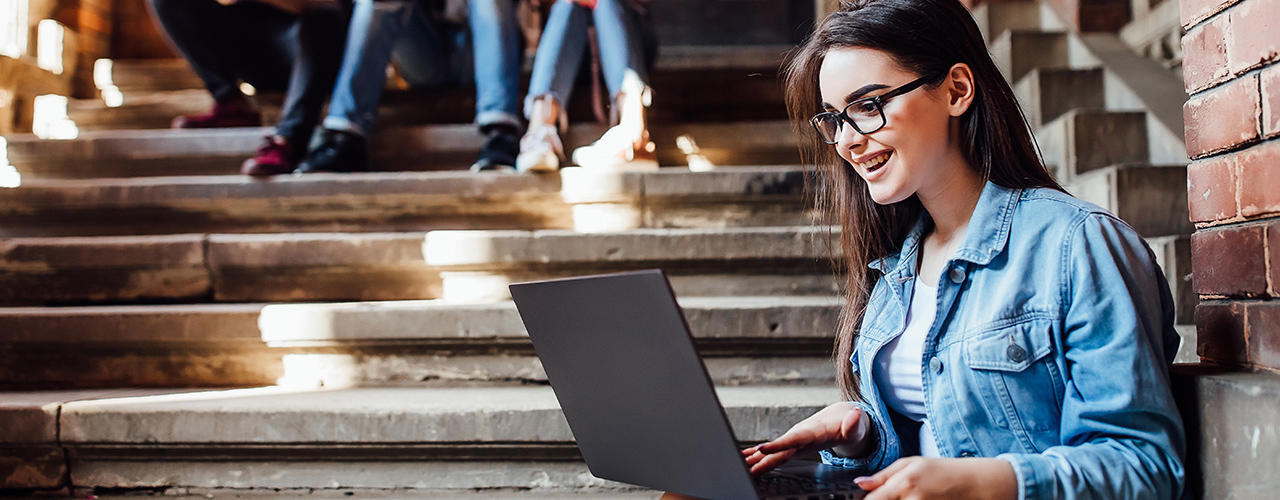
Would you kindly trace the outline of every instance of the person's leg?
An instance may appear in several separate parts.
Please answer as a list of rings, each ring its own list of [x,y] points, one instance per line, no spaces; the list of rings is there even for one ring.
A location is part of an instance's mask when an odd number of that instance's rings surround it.
[[[566,125],[564,105],[569,99],[587,46],[591,12],[588,8],[568,0],[560,0],[553,5],[537,49],[529,90],[524,103],[529,126],[521,142],[517,166],[518,171],[545,171],[558,169],[563,152],[557,131]]]
[[[479,171],[514,168],[519,150],[519,132],[521,127],[519,86],[521,55],[521,32],[516,16],[514,0],[470,0],[468,4],[476,87],[477,91],[475,123],[487,139],[472,170]]]
[[[648,64],[645,53],[645,41],[641,35],[645,18],[629,0],[599,0],[593,10],[603,72],[613,100],[613,110],[619,122],[593,144],[576,150],[573,155],[574,162],[585,167],[636,169],[657,169],[655,146],[649,139],[645,109],[649,105],[650,91],[647,84]]]
[[[230,30],[240,26],[245,9],[220,5],[214,0],[149,0],[148,4],[152,15],[174,49],[185,57],[215,100],[214,108],[204,114],[175,117],[173,124],[174,128],[195,128],[261,126],[261,115],[253,108],[238,88],[240,54],[220,41],[231,35]],[[253,21],[246,31],[255,31],[261,24]]]
[[[340,8],[327,6],[309,8],[298,14],[294,23],[287,29],[279,31],[271,43],[256,47],[263,55],[253,60],[258,62],[245,77],[246,82],[269,89],[279,85],[280,64],[272,60],[271,53],[287,54],[288,65],[283,67],[287,78],[284,82],[285,96],[280,118],[275,127],[274,136],[268,137],[257,156],[242,164],[242,172],[251,175],[268,175],[292,172],[297,165],[315,129],[326,98],[333,87],[342,57],[342,46],[347,26],[347,16]]]

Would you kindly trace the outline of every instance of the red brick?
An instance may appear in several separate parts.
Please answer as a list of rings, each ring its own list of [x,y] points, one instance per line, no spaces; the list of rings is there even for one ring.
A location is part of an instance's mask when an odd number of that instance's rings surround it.
[[[1260,96],[1257,75],[1248,75],[1191,98],[1184,106],[1184,116],[1187,153],[1192,159],[1243,144],[1256,139],[1259,133]]]
[[[1259,225],[1248,225],[1201,230],[1192,235],[1191,246],[1194,290],[1199,294],[1235,297],[1254,297],[1266,294],[1267,284],[1263,238],[1264,228]]]
[[[1194,162],[1188,166],[1188,198],[1191,221],[1196,222],[1209,222],[1237,217],[1235,163],[1231,154]]]
[[[1268,141],[1249,148],[1232,155],[1236,166],[1236,174],[1239,179],[1239,200],[1240,214],[1245,217],[1254,217],[1266,214],[1280,213],[1280,141]]]
[[[1216,301],[1199,303],[1195,311],[1195,320],[1197,328],[1197,354],[1205,361],[1219,364],[1238,365],[1246,363],[1248,358],[1244,327],[1244,305],[1234,302]]]
[[[1269,137],[1280,134],[1280,64],[1265,69],[1260,73],[1262,102],[1262,127],[1264,135]]]
[[[1211,21],[1195,27],[1189,31],[1182,39],[1184,80],[1186,91],[1191,94],[1222,82],[1230,75],[1228,64],[1225,34],[1230,20],[1229,16],[1219,16]]]
[[[1254,365],[1274,369],[1280,369],[1280,301],[1269,301],[1260,303],[1251,303],[1246,306],[1246,330],[1249,362]]]
[[[1273,297],[1280,297],[1280,223],[1271,223],[1266,231],[1266,260],[1269,271],[1269,294]]]
[[[1227,6],[1234,3],[1237,0],[1180,0],[1180,16],[1183,27],[1188,27],[1222,10]]]
[[[1280,29],[1280,0],[1246,0],[1229,11],[1230,27],[1227,31],[1230,40],[1228,44],[1228,57],[1233,74],[1238,74],[1264,63],[1276,60],[1280,55],[1280,36],[1277,36],[1277,29]]]

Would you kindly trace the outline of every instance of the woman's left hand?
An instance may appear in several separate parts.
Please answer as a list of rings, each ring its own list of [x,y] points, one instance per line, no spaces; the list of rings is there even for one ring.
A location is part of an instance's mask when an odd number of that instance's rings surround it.
[[[989,458],[934,458],[908,457],[899,460],[872,476],[855,480],[858,486],[870,492],[863,500],[919,500],[942,499],[1000,500],[1015,500],[1018,495],[1017,479],[1011,464],[1001,459]]]

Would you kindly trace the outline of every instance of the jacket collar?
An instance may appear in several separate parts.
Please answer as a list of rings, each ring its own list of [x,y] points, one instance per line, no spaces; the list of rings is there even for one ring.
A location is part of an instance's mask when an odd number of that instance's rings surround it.
[[[985,185],[971,218],[963,241],[953,258],[970,262],[977,265],[987,265],[1007,246],[1015,208],[1022,192],[1020,188],[1008,189],[988,181]],[[905,239],[899,252],[870,262],[869,267],[887,275],[904,273],[907,278],[913,275],[915,258],[929,216],[927,212],[922,212]]]

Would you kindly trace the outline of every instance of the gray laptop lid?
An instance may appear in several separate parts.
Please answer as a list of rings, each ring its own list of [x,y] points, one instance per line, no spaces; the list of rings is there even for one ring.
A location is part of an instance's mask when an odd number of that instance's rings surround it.
[[[734,436],[667,281],[659,270],[634,272],[514,284],[509,289],[590,471],[597,477],[714,500],[758,498]]]

